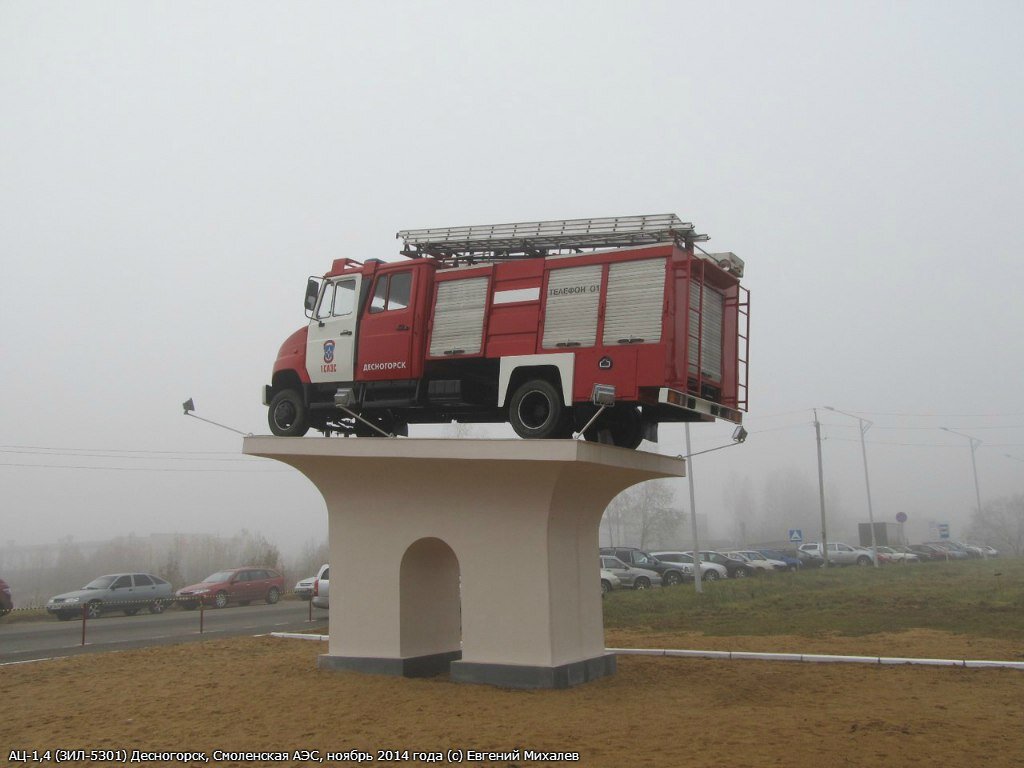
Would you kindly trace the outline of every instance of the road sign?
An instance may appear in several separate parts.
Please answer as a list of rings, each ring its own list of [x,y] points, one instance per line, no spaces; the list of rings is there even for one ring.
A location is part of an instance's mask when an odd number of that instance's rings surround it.
[[[801,543],[803,540],[802,529],[789,529],[788,536],[789,542],[794,543]]]
[[[939,538],[942,540],[949,540],[950,536],[949,524],[939,524],[938,526]]]
[[[896,516],[897,523],[905,523],[908,518],[907,514],[903,512],[899,512]]]

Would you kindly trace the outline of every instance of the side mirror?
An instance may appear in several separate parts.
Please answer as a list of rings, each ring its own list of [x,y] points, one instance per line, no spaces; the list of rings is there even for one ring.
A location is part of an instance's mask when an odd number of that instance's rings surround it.
[[[307,282],[304,304],[306,315],[311,318],[315,308],[320,289],[320,280],[310,277]]]

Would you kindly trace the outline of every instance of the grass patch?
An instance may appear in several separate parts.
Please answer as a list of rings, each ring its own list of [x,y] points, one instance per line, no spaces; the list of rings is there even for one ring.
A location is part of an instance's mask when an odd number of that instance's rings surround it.
[[[604,623],[609,628],[696,631],[711,635],[754,635],[787,634],[812,636],[832,633],[851,636],[911,629],[929,629],[996,638],[1024,638],[1024,559],[1006,559],[860,568],[815,569],[794,574],[782,572],[750,579],[720,581],[704,585],[704,594],[697,594],[691,585],[638,592],[619,590],[604,599]]]

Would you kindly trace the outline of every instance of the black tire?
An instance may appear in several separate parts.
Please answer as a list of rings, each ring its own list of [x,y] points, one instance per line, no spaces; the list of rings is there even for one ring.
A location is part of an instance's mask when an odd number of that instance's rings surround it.
[[[127,616],[133,616],[139,613],[141,607],[132,607],[130,608],[125,608],[123,612]]]
[[[666,586],[673,586],[681,584],[683,580],[682,576],[679,572],[670,570],[664,573],[663,578],[663,584]]]
[[[100,617],[102,611],[102,607],[100,601],[94,601],[87,604],[86,613],[88,619],[96,619]]]
[[[277,603],[280,598],[280,591],[275,587],[271,587],[268,592],[265,599],[266,603],[272,605]]]
[[[857,560],[857,565],[862,567],[871,565],[872,561],[870,557],[864,556],[860,556]]]
[[[733,573],[731,578],[745,578],[749,577],[750,573],[746,567],[742,567],[736,569]]]
[[[720,579],[720,574],[715,570],[710,570],[707,572],[702,574],[702,581],[716,581]]]
[[[226,607],[228,603],[228,596],[225,591],[221,590],[216,593],[213,604],[215,608],[219,608],[218,609]]]
[[[527,439],[547,439],[566,437],[565,420],[565,411],[562,401],[561,393],[548,381],[541,379],[533,379],[519,386],[514,393],[509,403],[508,419],[516,433],[521,437]]]
[[[611,434],[614,445],[630,449],[636,449],[643,440],[643,426],[640,412],[636,406],[620,405],[612,409]]]
[[[650,588],[651,586],[650,580],[646,577],[641,577],[637,578],[634,582],[633,586],[634,590],[645,590]]]
[[[268,421],[271,431],[275,436],[290,437],[300,437],[306,434],[309,428],[309,414],[301,393],[291,389],[286,389],[277,393],[273,398],[268,409]]]
[[[612,590],[612,586],[610,582],[602,578],[601,583],[601,589],[602,595],[610,593]]]
[[[165,601],[158,599],[149,604],[148,608],[149,614],[160,614],[164,612],[167,606]]]

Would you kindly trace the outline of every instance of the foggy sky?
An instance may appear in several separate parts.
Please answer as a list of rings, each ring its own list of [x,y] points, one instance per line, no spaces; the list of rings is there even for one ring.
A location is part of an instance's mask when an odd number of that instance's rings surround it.
[[[968,440],[938,429],[943,425],[985,440],[977,455],[982,501],[1022,491],[1024,448],[1020,219],[1023,186],[1024,6],[1010,2],[815,3],[125,2],[0,2],[0,313],[3,335],[0,441],[0,544],[99,539],[132,533],[261,531],[287,549],[326,535],[325,505],[308,480],[282,465],[240,456],[240,436],[183,416],[179,403],[194,396],[198,414],[246,432],[268,432],[260,394],[282,339],[305,323],[300,300],[307,275],[322,274],[336,257],[397,259],[399,228],[672,212],[711,236],[710,249],[741,255],[753,298],[748,443],[694,460],[698,507],[713,531],[729,529],[728,487],[748,482],[756,503],[771,480],[792,472],[817,486],[812,408],[830,405],[871,419],[867,446],[876,519],[890,521],[903,510],[915,521],[965,522],[975,500]],[[867,518],[857,422],[820,410],[829,505],[838,528]],[[694,451],[726,443],[732,425],[695,425]],[[661,453],[683,454],[682,426],[662,428]],[[512,437],[507,426],[481,432]]]

